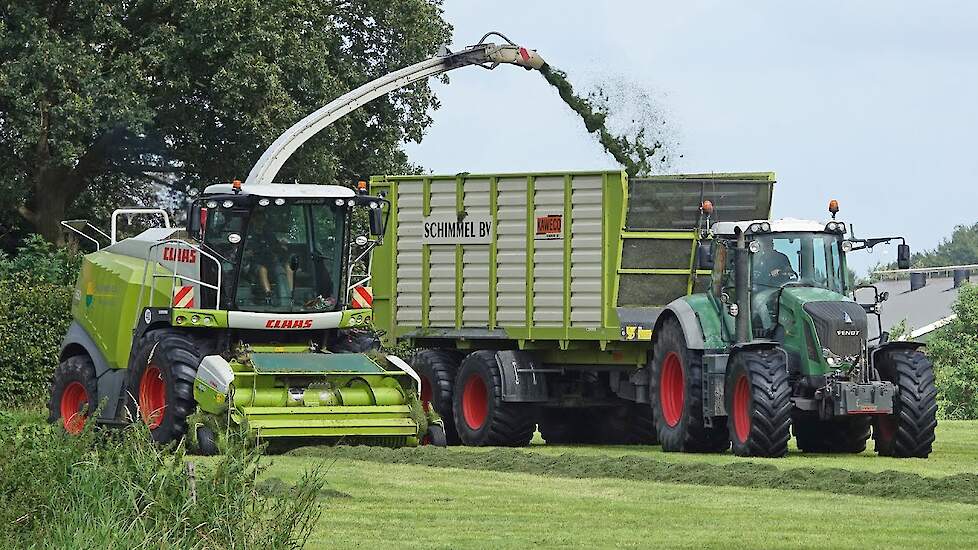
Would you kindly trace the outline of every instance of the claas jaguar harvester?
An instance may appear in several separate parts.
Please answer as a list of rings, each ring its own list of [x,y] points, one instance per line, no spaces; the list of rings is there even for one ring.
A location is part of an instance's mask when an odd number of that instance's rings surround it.
[[[598,172],[374,177],[371,192],[388,199],[391,211],[384,241],[373,263],[374,321],[390,341],[402,340],[422,349],[412,362],[422,381],[422,400],[444,419],[449,442],[470,445],[527,445],[536,426],[547,443],[660,443],[665,451],[716,452],[731,448],[738,456],[784,456],[792,431],[803,452],[863,452],[872,433],[878,454],[901,457],[928,457],[934,437],[936,402],[932,366],[916,343],[867,338],[868,314],[877,314],[885,294],[858,304],[846,261],[848,253],[902,238],[856,239],[844,222],[836,221],[837,203],[831,204],[832,219],[824,222],[769,218],[774,176],[767,173],[666,176],[638,179],[616,172]],[[908,267],[910,251],[905,242],[898,247],[899,265]]]
[[[397,357],[367,351],[372,341],[354,332],[371,324],[369,265],[372,252],[384,231],[386,200],[344,186],[272,183],[280,168],[298,147],[342,116],[395,89],[456,68],[475,64],[490,69],[502,63],[538,70],[544,62],[534,52],[510,43],[500,45],[484,42],[488,35],[478,44],[454,53],[445,49],[440,55],[366,83],[297,122],[267,149],[244,182],[211,185],[188,204],[188,228],[171,228],[167,212],[141,209],[119,210],[112,215],[112,230],[107,235],[80,219],[64,225],[100,249],[85,257],[72,304],[73,317],[51,385],[50,418],[72,432],[81,430],[87,417],[98,410],[100,423],[117,424],[143,420],[157,442],[174,441],[189,433],[203,452],[216,452],[215,432],[234,423],[263,438],[317,438],[391,445],[445,444],[440,420],[424,411],[419,400],[420,380],[412,368]],[[117,222],[121,216],[161,216],[163,224],[130,238],[117,240]],[[370,235],[356,234],[352,226],[356,210],[366,210]]]

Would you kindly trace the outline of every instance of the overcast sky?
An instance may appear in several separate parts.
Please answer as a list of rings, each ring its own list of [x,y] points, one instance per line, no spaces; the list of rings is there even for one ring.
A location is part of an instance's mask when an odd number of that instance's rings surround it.
[[[896,2],[717,2],[703,1],[663,2],[577,0],[504,3],[467,0],[445,0],[446,17],[455,27],[453,47],[473,43],[486,31],[497,29],[523,45],[537,49],[548,62],[568,72],[571,80],[584,86],[608,78],[629,80],[653,94],[679,145],[670,172],[776,171],[774,216],[825,219],[827,202],[834,197],[841,203],[842,216],[855,224],[857,236],[906,235],[916,251],[935,247],[958,224],[978,222],[978,63],[978,3],[962,1]],[[490,73],[474,67],[452,72],[450,85],[433,84],[442,104],[423,143],[407,147],[411,160],[437,173],[601,169],[618,166],[584,130],[583,125],[539,75],[506,65]],[[896,248],[853,254],[851,263],[861,272],[878,261],[892,261]]]

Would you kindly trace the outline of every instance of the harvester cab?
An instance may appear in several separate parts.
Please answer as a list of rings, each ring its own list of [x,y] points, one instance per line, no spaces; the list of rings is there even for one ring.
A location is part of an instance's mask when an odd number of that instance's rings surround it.
[[[844,222],[835,219],[839,204],[830,202],[831,220],[823,222],[790,219],[720,222],[702,230],[698,267],[711,270],[711,287],[705,294],[708,307],[696,309],[703,325],[716,325],[718,349],[704,357],[713,378],[707,377],[710,412],[724,411],[735,453],[747,455],[776,456],[784,452],[791,425],[800,449],[819,452],[856,452],[864,448],[872,424],[878,453],[896,456],[926,456],[933,440],[935,397],[932,366],[915,342],[889,342],[885,335],[870,341],[867,334],[868,314],[877,314],[885,297],[876,292],[873,304],[856,303],[856,287],[845,262],[848,253],[899,240],[898,263],[901,269],[909,268],[910,251],[902,236],[855,240]],[[704,213],[709,214],[713,206],[704,204]]]

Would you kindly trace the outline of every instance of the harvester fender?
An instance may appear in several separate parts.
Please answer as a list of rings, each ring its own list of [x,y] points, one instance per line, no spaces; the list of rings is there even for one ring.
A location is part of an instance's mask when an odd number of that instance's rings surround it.
[[[547,380],[545,372],[537,363],[531,354],[524,351],[508,350],[497,351],[495,358],[502,378],[502,392],[501,397],[504,402],[546,402],[548,399]]]
[[[115,419],[119,410],[119,403],[126,377],[126,369],[112,369],[104,355],[94,340],[78,322],[73,320],[62,343],[59,361],[63,361],[72,356],[86,354],[92,359],[98,386],[98,398],[102,407],[100,418],[104,420],[110,420]]]
[[[415,382],[415,388],[419,399],[420,399],[421,383],[420,377],[414,369],[409,364],[398,357],[393,355],[387,355],[388,362],[403,371],[413,378]]]
[[[194,397],[200,408],[206,412],[218,414],[226,410],[228,406],[230,386],[234,379],[234,374],[227,361],[219,355],[210,355],[203,358],[197,370],[194,386]]]

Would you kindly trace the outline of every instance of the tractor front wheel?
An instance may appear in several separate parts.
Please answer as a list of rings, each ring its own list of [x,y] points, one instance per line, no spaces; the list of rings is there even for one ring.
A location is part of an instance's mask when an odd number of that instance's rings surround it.
[[[140,340],[130,366],[128,390],[131,397],[129,409],[132,418],[142,420],[150,429],[153,439],[158,442],[168,442],[181,439],[187,432],[187,418],[197,409],[193,394],[193,383],[202,357],[192,339],[185,333],[169,329],[161,329],[147,334]]]
[[[89,416],[94,413],[97,402],[97,384],[93,361],[86,355],[77,355],[64,360],[55,370],[50,390],[49,411],[48,422],[53,423],[60,421],[66,432],[73,435],[81,433]]]
[[[483,350],[471,353],[463,361],[457,377],[453,397],[453,411],[459,438],[464,445],[475,446],[526,446],[533,435],[536,422],[532,408],[522,404],[507,403],[502,400],[502,380],[495,358],[495,352]]]
[[[670,317],[658,330],[652,363],[650,386],[652,410],[657,437],[664,451],[683,452],[717,452],[726,450],[729,446],[726,430],[723,426],[707,427],[704,422],[702,401],[703,393],[703,364],[701,351],[688,349],[684,334],[678,320]]]
[[[790,435],[792,404],[790,387],[784,353],[776,349],[757,349],[738,352],[732,359],[732,365],[728,373],[725,391],[729,434],[734,454],[739,456],[780,457],[786,454]]]
[[[922,352],[910,349],[893,349],[879,352],[875,365],[882,379],[892,382],[899,390],[895,400],[893,414],[875,417],[873,429],[876,450],[879,455],[903,458],[915,457],[928,458],[935,438],[937,403],[937,394],[932,363]]]

